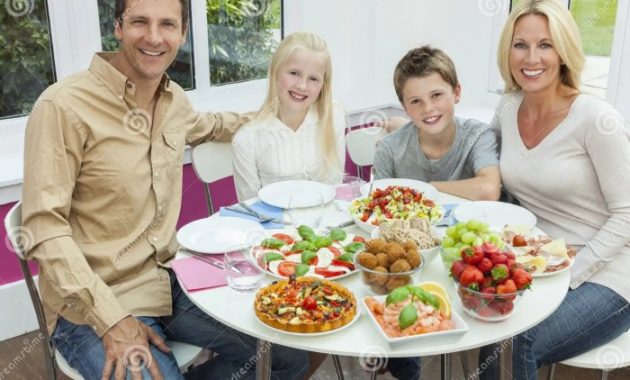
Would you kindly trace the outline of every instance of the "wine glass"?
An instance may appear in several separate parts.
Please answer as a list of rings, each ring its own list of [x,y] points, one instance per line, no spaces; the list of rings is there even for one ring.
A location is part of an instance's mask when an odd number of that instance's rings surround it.
[[[289,197],[288,208],[287,210],[290,222],[296,228],[301,225],[306,225],[314,229],[320,228],[325,211],[325,202],[322,192],[305,189],[302,190],[291,193]]]

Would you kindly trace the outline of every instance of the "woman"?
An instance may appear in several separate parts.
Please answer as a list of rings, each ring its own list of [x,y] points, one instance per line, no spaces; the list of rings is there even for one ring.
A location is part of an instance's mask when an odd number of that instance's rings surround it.
[[[554,313],[538,325],[516,337],[513,343],[513,375],[515,379],[536,379],[539,367],[567,359],[610,341],[630,328],[630,283],[627,279],[627,269],[630,265],[630,137],[619,114],[607,103],[579,91],[580,76],[585,62],[577,26],[566,6],[555,0],[525,0],[512,10],[500,39],[498,64],[506,85],[505,93],[496,112],[493,125],[501,139],[500,168],[504,186],[521,204],[536,214],[540,228],[553,237],[564,237],[568,244],[579,248],[571,273],[570,289],[565,299]],[[480,356],[480,364],[493,356],[492,347],[484,347]],[[480,378],[485,379],[498,377],[498,368],[495,364],[492,371],[486,371]]]

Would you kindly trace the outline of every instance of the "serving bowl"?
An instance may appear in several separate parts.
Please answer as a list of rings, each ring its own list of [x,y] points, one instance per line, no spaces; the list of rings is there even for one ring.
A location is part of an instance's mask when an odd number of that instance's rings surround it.
[[[355,256],[355,265],[360,273],[362,284],[369,294],[376,295],[385,295],[394,289],[405,285],[414,283],[419,281],[420,275],[425,264],[426,260],[421,252],[419,254],[420,258],[420,262],[418,266],[406,271],[394,272],[395,268],[390,267],[391,272],[384,272],[382,267],[378,267],[369,269],[361,264],[359,255]]]
[[[514,311],[515,306],[521,299],[524,290],[519,290],[513,293],[495,294],[484,293],[465,287],[454,281],[456,292],[465,312],[476,319],[488,322],[495,322],[504,320],[510,317]]]

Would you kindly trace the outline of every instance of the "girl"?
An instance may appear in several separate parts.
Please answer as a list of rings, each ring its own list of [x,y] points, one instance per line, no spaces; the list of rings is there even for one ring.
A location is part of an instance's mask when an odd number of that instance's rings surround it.
[[[234,157],[234,177],[239,201],[255,197],[259,189],[271,183],[291,179],[306,179],[329,183],[340,182],[345,162],[345,145],[344,136],[346,125],[345,114],[341,106],[333,102],[331,93],[332,67],[326,44],[318,35],[306,32],[296,32],[285,38],[278,47],[273,57],[269,70],[269,84],[267,97],[256,118],[241,128],[233,139]]]

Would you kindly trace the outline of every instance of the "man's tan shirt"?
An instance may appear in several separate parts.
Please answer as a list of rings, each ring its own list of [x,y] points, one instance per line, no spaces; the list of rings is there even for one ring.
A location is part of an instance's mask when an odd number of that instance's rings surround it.
[[[248,119],[232,113],[199,113],[194,110],[181,87],[163,77],[153,118],[145,111],[136,109],[135,86],[109,63],[113,53],[100,53],[94,56],[89,70],[72,76],[48,88],[39,98],[29,119],[26,131],[23,197],[23,225],[28,235],[28,257],[37,259],[40,265],[40,288],[50,332],[60,316],[76,324],[89,324],[100,336],[125,316],[159,316],[172,314],[169,276],[164,266],[174,255],[177,246],[174,237],[181,202],[183,153],[186,144],[195,145],[208,140],[229,141],[235,130]]]

